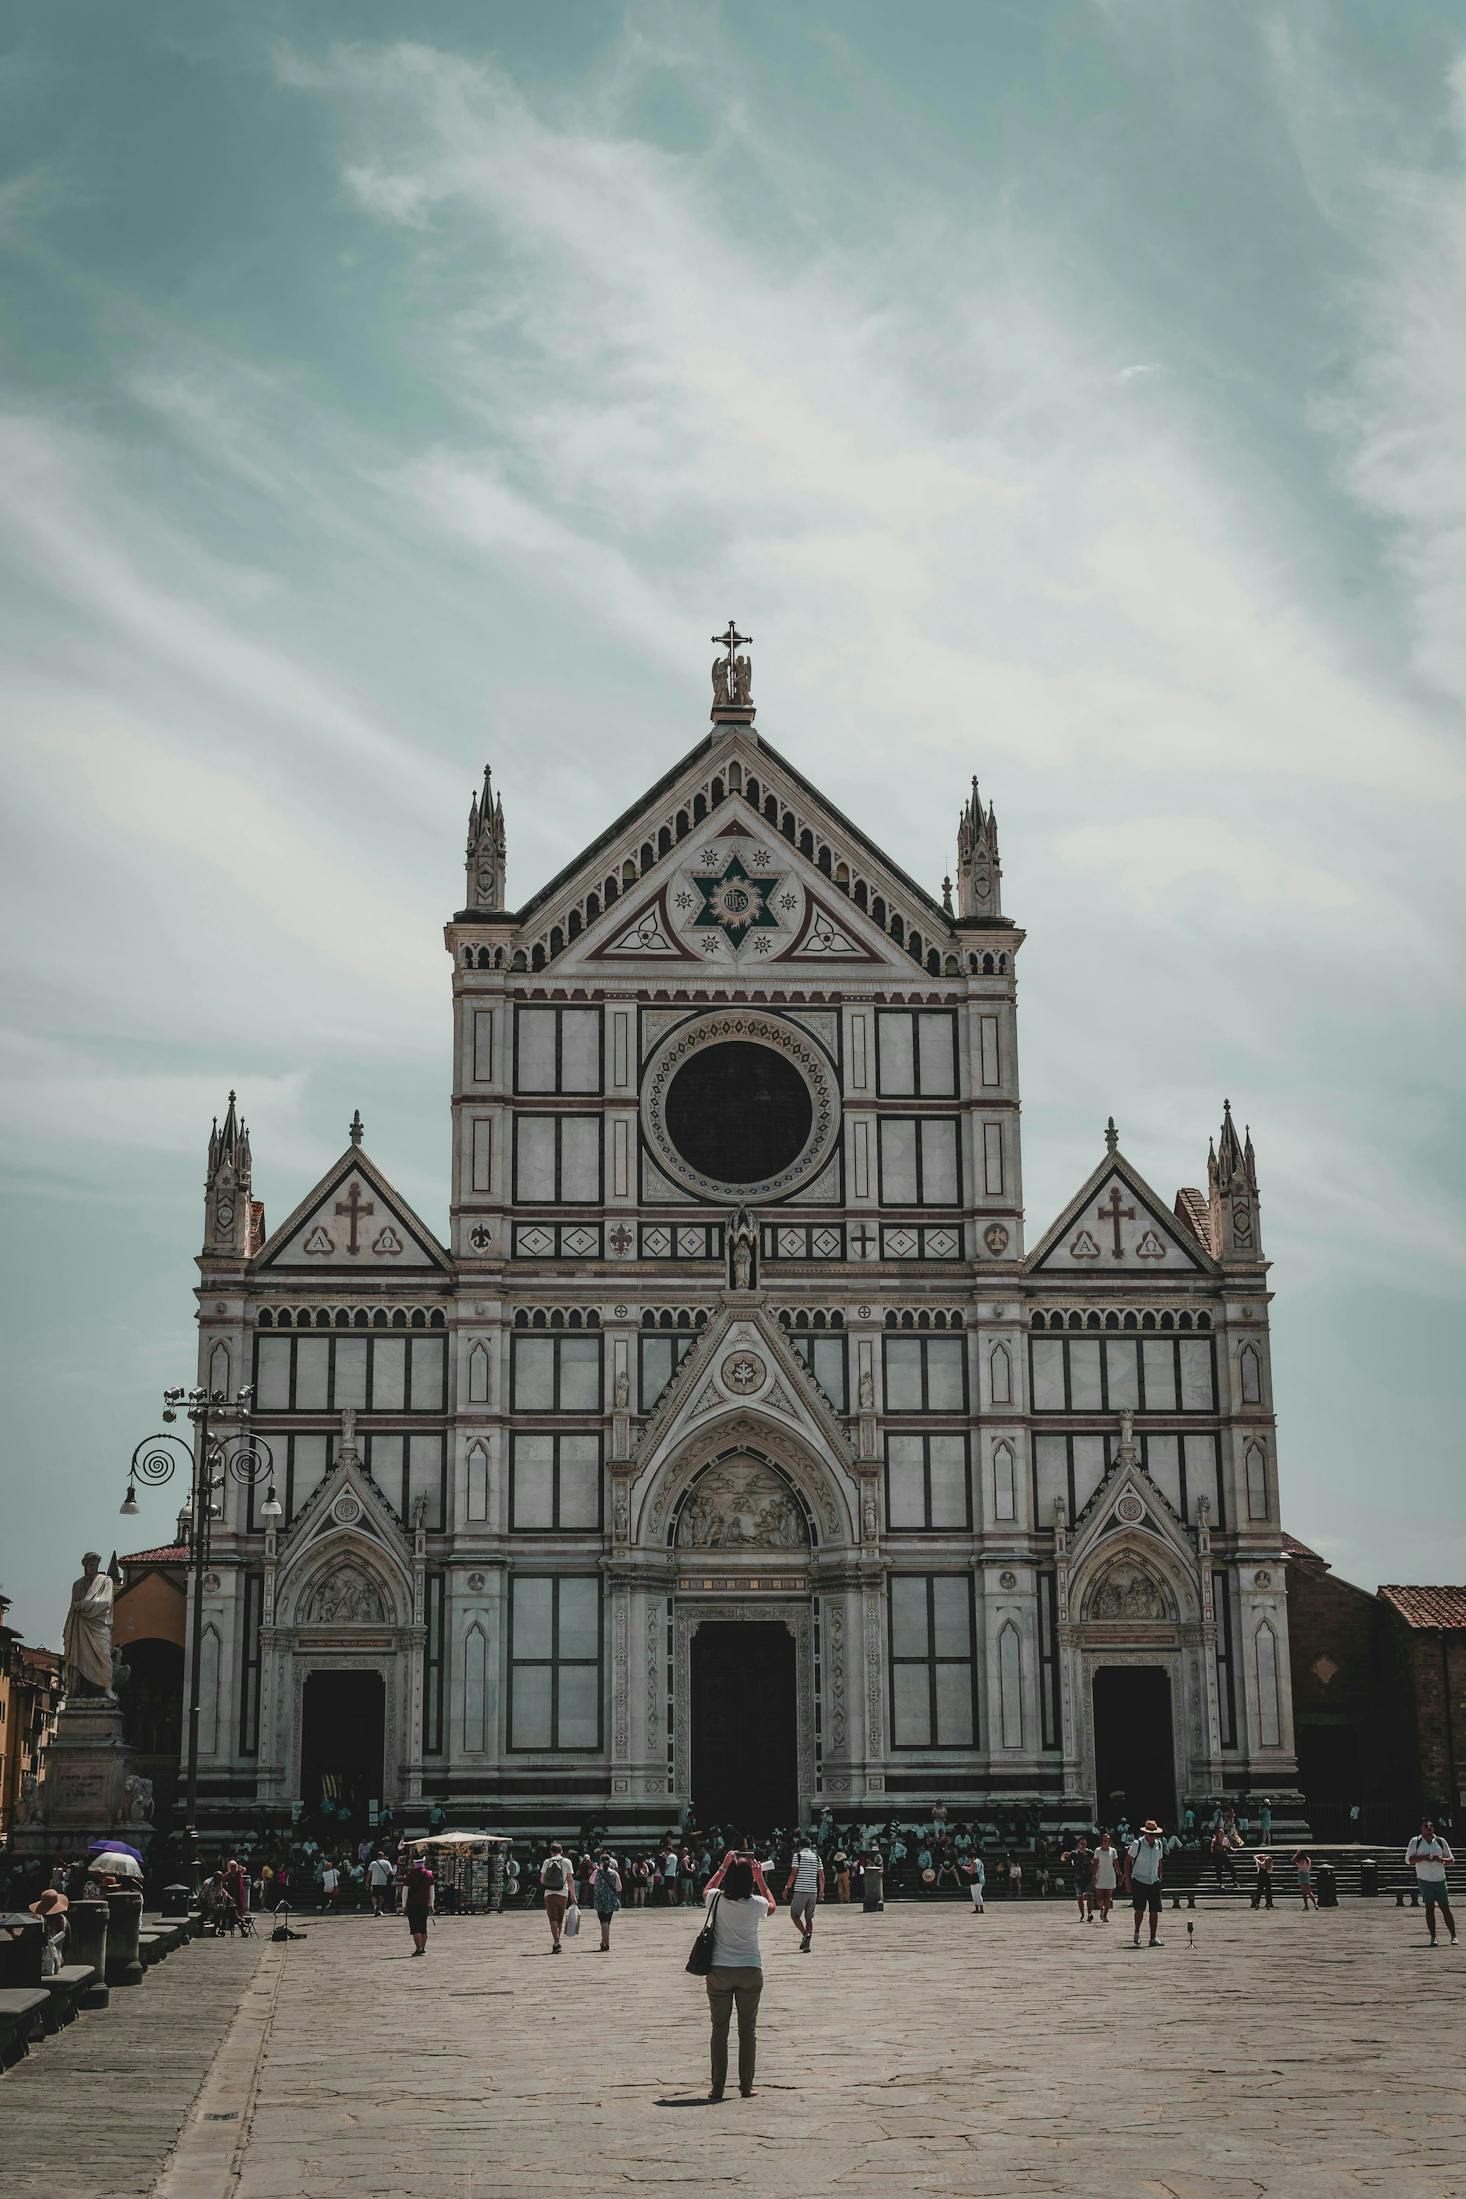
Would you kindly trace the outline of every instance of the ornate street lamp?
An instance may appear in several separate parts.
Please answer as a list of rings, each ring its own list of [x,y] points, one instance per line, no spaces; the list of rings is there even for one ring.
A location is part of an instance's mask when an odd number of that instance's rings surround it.
[[[182,1414],[196,1431],[191,1443],[178,1434],[158,1433],[139,1443],[132,1456],[121,1516],[138,1517],[137,1484],[163,1485],[183,1466],[191,1480],[185,1513],[192,1580],[191,1666],[186,1775],[186,1831],[195,1886],[198,1880],[197,1794],[204,1578],[209,1562],[212,1520],[222,1515],[222,1494],[229,1478],[248,1486],[267,1482],[261,1517],[273,1521],[283,1514],[272,1478],[273,1459],[269,1444],[248,1429],[254,1386],[243,1386],[232,1400],[219,1390],[171,1388],[164,1392],[163,1421],[171,1424]]]

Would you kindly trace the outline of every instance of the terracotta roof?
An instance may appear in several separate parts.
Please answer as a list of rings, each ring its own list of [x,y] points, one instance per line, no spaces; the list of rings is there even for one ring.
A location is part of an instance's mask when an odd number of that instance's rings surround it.
[[[1381,1584],[1377,1593],[1395,1608],[1409,1626],[1466,1629],[1466,1586],[1430,1586]]]
[[[20,1655],[25,1664],[40,1672],[54,1676],[59,1674],[61,1667],[60,1653],[43,1648],[20,1645]]]
[[[1181,1187],[1177,1192],[1173,1209],[1174,1215],[1195,1237],[1208,1252],[1214,1251],[1210,1237],[1210,1207],[1206,1196],[1196,1187]]]
[[[189,1554],[186,1544],[175,1544],[168,1546],[161,1546],[122,1555],[119,1562],[125,1565],[152,1565],[187,1562]]]
[[[1320,1563],[1328,1564],[1317,1552],[1297,1538],[1285,1531],[1281,1537],[1283,1553],[1286,1557],[1306,1558],[1315,1560]]]

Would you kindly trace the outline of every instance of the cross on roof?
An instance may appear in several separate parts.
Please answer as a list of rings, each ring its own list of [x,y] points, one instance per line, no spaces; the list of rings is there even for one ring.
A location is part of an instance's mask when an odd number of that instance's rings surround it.
[[[726,648],[729,666],[733,664],[736,647],[752,643],[752,637],[739,633],[734,620],[730,618],[725,633],[710,638],[714,644]]]

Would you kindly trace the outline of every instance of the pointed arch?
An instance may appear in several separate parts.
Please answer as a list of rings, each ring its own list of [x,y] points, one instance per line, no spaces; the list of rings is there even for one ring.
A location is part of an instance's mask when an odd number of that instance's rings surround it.
[[[995,1445],[992,1456],[993,1486],[993,1515],[995,1520],[1010,1522],[1016,1520],[1016,1466],[1014,1452],[1011,1444],[1004,1439]]]
[[[222,1392],[227,1398],[231,1393],[231,1354],[229,1345],[221,1339],[214,1344],[210,1354],[208,1370],[208,1387],[211,1392]]]
[[[999,1630],[997,1645],[997,1662],[999,1701],[999,1734],[1001,1747],[1021,1750],[1023,1743],[1022,1663],[1021,1638],[1016,1622],[1008,1618]]]
[[[480,1340],[470,1349],[467,1368],[468,1400],[469,1404],[488,1404],[490,1400],[491,1360],[488,1345]]]
[[[471,1523],[482,1523],[488,1520],[489,1457],[487,1444],[481,1439],[477,1439],[469,1445],[466,1460],[466,1520]]]
[[[1248,1446],[1245,1459],[1247,1518],[1254,1521],[1266,1520],[1269,1515],[1269,1494],[1266,1453],[1262,1444],[1255,1441]]]
[[[1259,1746],[1276,1749],[1282,1745],[1280,1663],[1277,1635],[1270,1621],[1265,1618],[1259,1622],[1254,1635],[1254,1664],[1256,1679]]]
[[[1000,1342],[993,1345],[989,1355],[989,1389],[990,1401],[994,1404],[1008,1404],[1012,1402],[1012,1371],[1011,1360],[1007,1346]]]
[[[463,1661],[463,1748],[467,1754],[484,1754],[488,1746],[488,1639],[481,1624],[475,1619],[468,1628],[464,1638]]]
[[[199,1708],[199,1738],[198,1747],[200,1755],[215,1755],[219,1748],[220,1718],[219,1692],[221,1664],[221,1638],[217,1627],[211,1620],[203,1628],[200,1649],[198,1692]]]
[[[1239,1354],[1239,1372],[1242,1403],[1257,1404],[1262,1403],[1262,1367],[1261,1356],[1256,1346],[1250,1342],[1243,1345]]]

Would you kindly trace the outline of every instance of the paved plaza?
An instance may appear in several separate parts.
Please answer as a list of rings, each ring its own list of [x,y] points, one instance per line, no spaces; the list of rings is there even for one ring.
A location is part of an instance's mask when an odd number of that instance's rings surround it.
[[[427,1960],[415,1961],[401,1920],[308,1919],[310,1938],[287,1946],[198,1942],[0,2080],[5,2192],[68,2199],[475,2199],[534,2192],[901,2193],[1222,2199],[1387,2192],[1391,2199],[1456,2199],[1466,2192],[1466,1950],[1427,1950],[1421,1915],[1380,1902],[1312,1915],[1211,1906],[1164,1915],[1162,1949],[1133,1952],[1126,1920],[1089,1928],[1059,1901],[971,1914],[958,1904],[822,1911],[814,1956],[802,1959],[783,1910],[767,1928],[757,2097],[707,2105],[705,1988],[682,1972],[694,1912],[622,1913],[609,1958],[594,1953],[594,1929],[555,1959],[538,1913],[436,1923]]]

